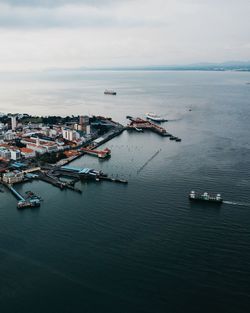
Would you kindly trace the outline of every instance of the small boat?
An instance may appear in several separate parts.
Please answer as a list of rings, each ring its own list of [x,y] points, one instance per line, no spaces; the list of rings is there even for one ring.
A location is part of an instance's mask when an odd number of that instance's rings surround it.
[[[145,115],[147,119],[157,122],[165,122],[168,120],[164,118],[151,112],[147,113]]]
[[[143,132],[143,129],[141,128],[134,127],[136,128],[134,129],[138,132]]]
[[[105,89],[104,94],[107,95],[116,95],[116,92],[113,90],[109,90]]]
[[[194,201],[199,201],[210,202],[219,203],[219,204],[223,203],[223,200],[220,194],[215,195],[217,196],[212,196],[205,192],[203,194],[199,194],[194,191],[191,191],[189,195],[189,200]]]
[[[181,142],[181,138],[176,138],[175,141],[177,142]]]
[[[172,136],[169,137],[170,140],[176,140],[178,138],[176,137],[172,135]]]

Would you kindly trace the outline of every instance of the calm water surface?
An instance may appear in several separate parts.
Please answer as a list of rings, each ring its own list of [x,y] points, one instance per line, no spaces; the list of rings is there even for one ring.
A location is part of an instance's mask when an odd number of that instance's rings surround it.
[[[100,169],[109,174],[129,179],[127,186],[105,182],[97,183],[79,183],[82,194],[59,190],[39,181],[16,187],[22,192],[29,190],[36,192],[44,199],[40,209],[17,211],[15,198],[7,191],[0,194],[0,313],[80,312],[159,313],[205,312],[248,313],[250,305],[250,199],[249,193],[250,177],[250,107],[250,73],[216,72],[62,72],[58,73],[0,75],[0,111],[24,112],[36,114],[104,114],[124,123],[126,115],[143,116],[144,112],[151,111],[165,115],[171,120],[163,125],[168,131],[182,138],[182,143],[177,143],[150,133],[125,133],[106,144],[113,152],[109,161],[100,161],[90,156],[85,156],[75,161],[72,165]],[[190,204],[186,197],[191,189],[199,191],[220,192],[226,200],[236,204],[223,204],[220,208],[214,205]],[[114,88],[118,93],[116,97],[103,96],[104,88]],[[141,166],[159,149],[159,154],[140,171]]]

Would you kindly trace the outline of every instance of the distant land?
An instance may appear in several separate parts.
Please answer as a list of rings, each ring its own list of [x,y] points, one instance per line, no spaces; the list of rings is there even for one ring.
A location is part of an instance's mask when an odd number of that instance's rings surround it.
[[[132,66],[100,67],[81,67],[75,68],[55,69],[57,68],[50,69],[50,71],[67,70],[72,71],[70,70],[77,71],[87,71],[91,70],[96,71],[96,70],[101,71],[243,71],[250,72],[250,61],[228,61],[230,62],[216,63],[198,63],[183,65],[158,65],[136,66]]]
[[[121,71],[128,70],[145,70],[168,71],[166,70],[183,71],[195,70],[200,71],[250,71],[250,61],[246,62],[235,62],[213,63],[197,63],[185,65],[159,65],[139,66],[109,67],[103,68],[99,67],[98,70],[123,70]]]

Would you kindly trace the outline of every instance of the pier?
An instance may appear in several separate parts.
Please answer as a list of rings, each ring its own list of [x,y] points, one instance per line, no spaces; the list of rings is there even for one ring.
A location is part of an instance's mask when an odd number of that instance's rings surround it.
[[[17,199],[21,201],[25,201],[25,198],[18,192],[13,188],[13,186],[6,184],[5,186],[12,192]]]
[[[166,131],[166,129],[156,124],[151,122],[152,121],[142,119],[137,117],[138,118],[134,118],[130,116],[127,116],[127,117],[130,121],[130,122],[127,126],[127,130],[135,130],[138,132],[142,132],[145,130],[149,130],[154,132],[164,137],[169,137],[170,140],[176,140],[174,141],[179,142],[182,140],[179,138],[174,136]]]
[[[61,189],[61,190],[65,189],[69,189],[76,192],[81,193],[83,192],[80,189],[76,188],[70,183],[68,183],[60,181],[59,177],[56,176],[58,175],[55,175],[57,169],[56,169],[45,172],[40,172],[39,175],[39,179],[56,187]],[[75,180],[78,178],[77,176],[74,176]]]
[[[162,136],[168,136],[166,129],[160,126],[155,124],[150,121],[139,118],[137,118],[129,117],[130,121],[130,123],[127,127],[127,129],[133,129],[137,130],[139,129],[146,130],[150,130]]]
[[[39,207],[41,199],[32,193],[32,196],[25,198],[16,190],[15,190],[13,186],[8,184],[4,184],[14,195],[18,200],[17,207],[19,209],[28,208],[32,208]]]
[[[94,147],[88,146],[90,147],[82,148],[81,149],[82,151],[87,154],[95,156],[101,159],[103,159],[107,158],[111,156],[111,150],[107,148],[106,148],[102,150],[98,150],[93,148]]]
[[[109,177],[109,176],[101,171],[96,170],[94,169],[86,168],[82,168],[67,166],[63,166],[61,167],[56,169],[53,173],[53,175],[60,176],[65,176],[71,178],[82,180],[89,180],[102,181],[100,180],[107,181],[120,183],[124,183],[126,184],[129,182],[126,180]]]
[[[109,131],[100,137],[96,138],[93,142],[93,147],[96,148],[110,140],[115,137],[121,134],[126,128],[120,124],[116,124],[118,125],[113,129]]]

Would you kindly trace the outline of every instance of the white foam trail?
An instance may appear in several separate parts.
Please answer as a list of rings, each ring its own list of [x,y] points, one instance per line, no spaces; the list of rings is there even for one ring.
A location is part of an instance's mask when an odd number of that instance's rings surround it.
[[[223,201],[223,203],[232,205],[243,206],[250,206],[250,203],[235,202],[231,201]]]

